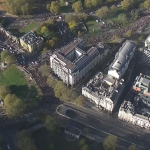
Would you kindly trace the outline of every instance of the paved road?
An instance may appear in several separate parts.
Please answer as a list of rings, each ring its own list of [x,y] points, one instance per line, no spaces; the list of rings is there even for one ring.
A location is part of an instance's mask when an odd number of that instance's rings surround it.
[[[85,124],[75,121],[71,119],[64,118],[60,118],[60,117],[59,115],[59,120],[61,120],[62,121],[61,126],[65,128],[67,125],[74,126],[81,130],[81,135],[86,137],[92,140],[95,140],[97,142],[102,143],[104,140],[108,135],[109,134],[101,130],[99,130],[92,128]],[[121,139],[118,140],[119,150],[127,150],[128,148],[131,144],[132,143],[129,143]],[[139,148],[136,150],[144,150],[140,148]],[[67,122],[67,124],[65,123],[63,122]]]
[[[141,147],[145,147],[147,150],[150,145],[150,136],[148,131],[147,130],[143,130],[134,126],[121,121],[121,122],[115,118],[108,116],[104,117],[104,114],[96,112],[80,107],[70,104],[66,104],[65,103],[64,108],[76,110],[74,112],[73,118],[71,115],[70,117],[76,121],[90,126],[91,128],[95,128],[101,131],[115,135],[119,137],[120,138],[140,146]],[[66,114],[64,113],[67,116]]]

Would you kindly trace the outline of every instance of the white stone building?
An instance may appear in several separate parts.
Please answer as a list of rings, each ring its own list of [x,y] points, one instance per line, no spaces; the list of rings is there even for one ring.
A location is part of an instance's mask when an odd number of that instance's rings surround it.
[[[82,87],[82,94],[86,97],[93,103],[94,103],[96,107],[105,109],[111,112],[112,112],[117,103],[120,96],[124,88],[124,80],[122,79],[120,79],[123,75],[127,69],[131,59],[132,59],[135,51],[136,45],[134,42],[127,40],[119,50],[117,54],[116,53],[115,58],[108,71],[108,75],[106,76],[105,76],[101,73],[99,73],[92,79],[87,83],[87,85]]]
[[[132,90],[128,93],[125,100],[121,106],[119,110],[118,117],[120,119],[131,123],[141,127],[144,128],[150,129],[150,76],[140,74],[140,76],[137,76],[133,85],[133,86]]]
[[[75,84],[86,75],[89,71],[91,69],[97,64],[107,55],[106,53],[108,53],[108,48],[104,48],[103,52],[105,50],[107,51],[104,53],[102,53],[95,47],[91,47],[87,50],[84,50],[84,44],[82,39],[78,39],[76,40],[75,40],[71,43],[63,47],[59,50],[55,51],[50,57],[50,66],[54,72],[56,74],[68,85],[73,85]]]
[[[145,47],[143,51],[141,62],[147,66],[150,66],[150,34],[145,41]]]
[[[146,100],[150,101],[150,98],[148,98],[144,95],[142,94],[134,95],[133,93],[129,92],[126,98],[127,100],[124,101],[121,106],[119,110],[118,117],[120,119],[131,123],[135,125],[139,126],[143,128],[150,129],[150,110],[149,105],[148,107],[145,103]]]
[[[136,45],[133,41],[127,40],[122,46],[117,53],[116,52],[115,58],[113,62],[110,66],[108,73],[108,75],[110,75],[117,79],[121,79],[121,78],[125,73],[128,68],[128,66],[130,62],[130,61],[133,57],[135,52],[136,46]]]
[[[102,108],[107,110],[111,112],[112,112],[114,108],[117,103],[118,99],[120,96],[124,88],[124,81],[123,79],[119,81],[115,80],[112,76],[106,75],[108,76],[102,76],[104,75],[100,72],[92,79],[87,83],[87,85],[82,87],[82,94],[89,99],[90,102],[94,103],[97,108]]]

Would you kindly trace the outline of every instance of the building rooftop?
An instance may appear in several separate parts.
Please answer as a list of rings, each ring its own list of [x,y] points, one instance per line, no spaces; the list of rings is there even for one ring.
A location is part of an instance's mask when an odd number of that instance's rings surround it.
[[[139,93],[137,94],[133,93],[130,91],[127,95],[124,102],[122,104],[120,109],[125,111],[126,112],[131,113],[135,116],[137,116],[144,119],[149,119],[150,117],[150,97],[148,97],[143,94]]]
[[[94,78],[90,80],[84,88],[89,91],[89,93],[93,94],[94,96],[101,97],[105,97],[109,98],[113,101],[115,101],[116,97],[117,97],[118,93],[121,88],[123,84],[123,80],[117,81],[119,80],[114,79],[113,77],[108,75],[103,75],[100,71]]]
[[[58,61],[59,59],[59,62],[63,63],[66,68],[71,70],[71,72],[77,72],[75,71],[80,70],[95,57],[100,54],[99,53],[99,52],[97,48],[95,47],[90,47],[86,52],[84,49],[84,44],[82,39],[77,39],[67,45],[58,50],[56,50],[53,54]]]
[[[133,87],[133,90],[136,91],[140,92],[144,94],[149,95],[150,93],[150,76],[146,75],[144,75],[140,74],[140,75],[136,77]]]
[[[23,36],[21,38],[25,43],[31,45],[35,43],[37,43],[37,44],[41,42],[43,39],[42,37],[36,37],[34,33],[34,32],[31,31],[27,33]]]
[[[122,46],[117,53],[116,52],[115,58],[113,62],[110,66],[110,69],[114,69],[118,71],[123,70],[121,69],[125,67],[124,66],[130,59],[131,54],[134,52],[136,45],[133,41],[127,40]]]

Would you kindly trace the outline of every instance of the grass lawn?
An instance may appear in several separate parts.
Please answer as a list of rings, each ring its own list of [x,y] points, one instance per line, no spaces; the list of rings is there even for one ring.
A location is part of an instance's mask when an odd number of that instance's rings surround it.
[[[100,32],[101,31],[99,23],[97,23],[95,18],[91,16],[89,17],[88,18],[86,22],[86,24],[88,28],[89,32],[93,32],[93,28],[94,30],[94,32]]]
[[[79,150],[82,148],[79,148],[79,141],[80,139],[76,141],[72,142],[68,142],[65,137],[63,133],[63,130],[59,135],[55,136],[54,134],[53,138],[50,133],[50,132],[47,131],[46,128],[42,128],[32,133],[33,138],[37,147],[38,147],[38,150],[46,150],[50,149],[49,147],[52,143],[54,146],[54,150]],[[91,140],[85,138],[86,142],[90,147],[90,150],[94,149],[95,150],[103,150],[102,144],[95,144],[95,142]]]
[[[9,86],[12,92],[12,93],[17,94],[15,95],[21,98],[27,97],[26,96],[28,92],[28,86],[25,78],[23,73],[18,69],[14,66],[13,65],[9,67],[5,70],[0,72],[0,86],[3,85]]]
[[[18,37],[24,36],[23,35],[31,30],[35,31],[36,32],[40,25],[39,23],[31,23],[29,24],[23,28],[21,29],[20,30],[15,28],[16,29],[10,29],[10,32],[14,34],[13,35],[17,36]]]
[[[36,29],[41,25],[38,23],[31,23],[29,24],[19,31],[22,33],[26,33],[30,31],[31,30],[36,31]]]

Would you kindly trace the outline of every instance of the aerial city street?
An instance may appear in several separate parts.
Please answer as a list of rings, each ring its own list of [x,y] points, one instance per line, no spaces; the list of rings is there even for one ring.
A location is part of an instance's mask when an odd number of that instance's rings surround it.
[[[150,0],[45,0],[0,0],[0,150],[95,150],[150,150]]]

